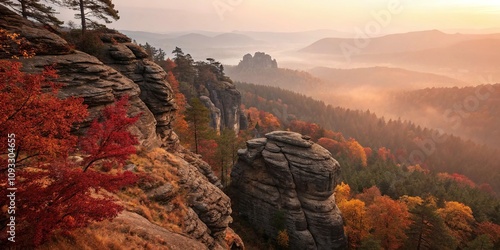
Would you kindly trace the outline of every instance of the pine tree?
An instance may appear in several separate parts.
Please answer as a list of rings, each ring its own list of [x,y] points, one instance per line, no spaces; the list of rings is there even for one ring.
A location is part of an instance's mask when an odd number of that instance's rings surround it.
[[[406,233],[408,237],[405,246],[406,249],[453,249],[456,244],[450,234],[451,233],[447,228],[443,220],[437,211],[437,206],[433,198],[429,196],[422,204],[418,204],[412,209],[410,209],[412,223]]]
[[[222,130],[220,135],[216,140],[218,145],[217,152],[217,157],[220,163],[221,171],[221,179],[223,186],[227,186],[229,184],[228,178],[231,167],[235,164],[236,156],[236,151],[238,147],[238,143],[236,135],[234,131],[230,129],[226,128],[226,129]]]
[[[111,0],[64,0],[64,5],[80,13],[75,14],[75,18],[81,20],[82,35],[86,33],[87,27],[87,21],[89,21],[92,26],[103,26],[92,20],[88,17],[91,15],[98,19],[102,20],[106,23],[111,23],[110,18],[117,20],[119,19],[118,11],[116,10],[114,5]]]
[[[198,154],[200,150],[200,141],[203,139],[209,139],[212,130],[209,124],[210,122],[209,111],[201,102],[198,98],[194,98],[189,101],[190,108],[189,106],[186,110],[186,116],[185,118],[188,123],[190,130],[192,134],[192,139],[194,147],[194,151]]]
[[[53,7],[52,7],[44,3],[55,4],[61,4],[60,0],[0,0],[0,4],[3,4],[9,7],[27,19],[32,19],[45,24],[50,24],[58,26],[64,23],[58,19],[55,15],[58,14]]]

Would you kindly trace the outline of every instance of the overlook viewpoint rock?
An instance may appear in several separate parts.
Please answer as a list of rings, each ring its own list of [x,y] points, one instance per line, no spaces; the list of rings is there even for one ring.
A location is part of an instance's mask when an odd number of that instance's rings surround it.
[[[286,229],[289,236],[289,245],[291,249],[345,249],[346,242],[341,214],[335,202],[334,192],[340,173],[340,165],[326,149],[314,143],[307,137],[294,132],[282,131],[275,131],[265,135],[265,138],[260,138],[247,141],[247,148],[238,151],[239,158],[231,173],[232,181],[233,202],[237,211],[242,218],[246,218],[255,229],[261,230],[271,238],[276,238],[279,231]]]
[[[106,106],[111,105],[122,96],[129,95],[128,115],[133,116],[141,113],[140,119],[131,129],[145,149],[164,148],[169,152],[161,162],[175,162],[176,170],[179,180],[179,186],[189,194],[188,210],[183,222],[183,235],[177,235],[173,232],[169,233],[150,222],[139,214],[125,211],[116,219],[121,222],[139,228],[141,235],[151,233],[154,237],[168,234],[177,239],[167,242],[168,249],[183,249],[187,246],[203,246],[209,249],[243,248],[241,240],[228,226],[232,220],[231,199],[222,192],[220,182],[213,172],[210,166],[197,155],[179,146],[178,138],[172,128],[172,123],[176,106],[171,87],[167,80],[167,75],[161,67],[148,59],[147,53],[139,46],[131,42],[131,39],[116,31],[108,30],[100,34],[102,45],[99,59],[86,53],[73,49],[66,40],[42,27],[23,18],[0,4],[0,28],[12,33],[17,33],[36,54],[32,57],[19,59],[23,66],[22,71],[26,73],[38,73],[48,66],[54,67],[59,77],[53,81],[63,85],[59,93],[61,98],[74,97],[82,97],[88,108],[89,115],[76,133],[83,133],[94,118],[98,117]],[[154,201],[159,200],[168,206],[168,202],[172,195],[170,186],[166,185],[147,190],[150,195],[148,199]],[[238,244],[234,245],[225,239],[229,232]],[[9,54],[0,54],[0,59],[11,60]],[[134,225],[138,220],[141,224]],[[147,230],[141,229],[151,227]]]

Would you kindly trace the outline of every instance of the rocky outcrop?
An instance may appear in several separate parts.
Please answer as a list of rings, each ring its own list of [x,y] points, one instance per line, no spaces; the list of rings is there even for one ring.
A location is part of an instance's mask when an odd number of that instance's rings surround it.
[[[222,123],[224,128],[228,128],[234,130],[237,134],[240,129],[240,114],[244,113],[240,110],[241,100],[241,95],[236,88],[234,84],[228,82],[220,81],[213,83],[209,83],[205,86],[210,94],[210,98],[215,105],[221,112]]]
[[[219,131],[222,129],[226,128],[234,130],[237,135],[240,129],[245,129],[247,121],[245,116],[240,107],[241,103],[241,95],[233,83],[222,81],[209,81],[204,84],[208,97],[202,95],[200,98],[204,104],[211,112],[211,126]]]
[[[210,114],[210,126],[216,130],[217,131],[221,131],[221,123],[222,119],[221,110],[215,106],[215,105],[208,96],[200,96],[200,100],[207,109],[209,110]]]
[[[340,167],[338,162],[333,158],[329,151],[314,143],[309,138],[293,132],[281,131],[265,134],[265,138],[254,139],[247,142],[247,148],[238,151],[239,158],[231,173],[232,180],[231,189],[233,202],[240,216],[247,219],[256,229],[261,230],[270,237],[275,238],[279,230],[286,229],[289,235],[289,246],[293,249],[343,249],[346,245],[341,214],[335,203],[334,190],[340,174]]]
[[[99,116],[102,109],[124,95],[130,96],[128,115],[142,114],[139,120],[132,129],[143,146],[150,148],[158,146],[167,147],[175,146],[178,141],[170,126],[175,108],[170,86],[166,80],[166,73],[157,65],[143,58],[145,53],[136,45],[130,44],[130,39],[118,33],[110,33],[103,37],[105,54],[111,67],[94,57],[80,51],[72,50],[65,40],[50,32],[33,24],[0,5],[0,27],[10,32],[17,33],[26,40],[27,46],[33,49],[36,57],[20,59],[23,64],[23,71],[30,73],[40,72],[47,66],[51,66],[56,69],[59,77],[56,81],[63,84],[60,95],[63,99],[70,96],[83,98],[90,114],[80,129],[85,129],[95,117]]]
[[[101,35],[101,39],[104,43],[104,47],[107,52],[101,59],[106,65],[110,66],[131,80],[140,87],[140,98],[152,113],[156,121],[156,132],[161,142],[161,146],[169,148],[175,147],[178,141],[177,135],[173,132],[172,128],[173,114],[176,108],[172,89],[167,80],[167,74],[160,66],[149,60],[146,52],[137,44],[131,43],[131,39],[124,35],[115,31],[110,30]]]
[[[278,68],[278,65],[276,59],[271,59],[273,58],[269,55],[263,52],[256,52],[253,57],[251,54],[246,54],[240,62],[237,67],[242,69],[251,70],[253,71],[261,69],[274,68],[274,69]]]

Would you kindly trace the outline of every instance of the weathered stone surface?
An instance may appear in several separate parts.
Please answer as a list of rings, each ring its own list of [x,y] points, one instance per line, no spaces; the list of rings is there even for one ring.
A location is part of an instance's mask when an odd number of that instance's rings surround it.
[[[343,224],[340,212],[335,203],[334,190],[340,174],[340,166],[328,151],[297,133],[285,131],[278,131],[266,134],[264,139],[252,140],[247,143],[248,148],[239,152],[239,158],[231,173],[232,181],[231,190],[233,201],[240,215],[247,218],[254,227],[265,232],[269,237],[276,237],[279,230],[287,229],[290,239],[290,249],[346,249],[346,241],[343,230]],[[278,226],[274,222],[280,217],[285,217],[284,225]]]
[[[137,135],[142,145],[148,148],[159,146],[166,147],[177,147],[178,139],[171,127],[175,105],[171,88],[166,79],[166,73],[157,65],[148,60],[143,58],[145,52],[140,50],[138,46],[130,44],[130,39],[120,33],[111,31],[103,35],[102,39],[108,51],[108,57],[103,59],[104,63],[94,57],[82,52],[71,50],[65,40],[54,34],[22,18],[4,7],[0,5],[0,27],[9,31],[19,33],[34,50],[36,56],[32,58],[22,59],[23,71],[30,73],[39,72],[49,65],[54,67],[59,75],[58,82],[64,85],[60,92],[61,97],[75,96],[84,98],[84,103],[88,105],[89,117],[80,128],[84,130],[89,125],[91,120],[98,116],[104,107],[113,103],[122,96],[126,95],[130,97],[128,115],[142,114],[140,119],[131,130]]]
[[[135,213],[124,211],[117,216],[112,222],[120,226],[127,226],[130,234],[143,235],[153,244],[157,242],[163,242],[166,248],[167,249],[178,250],[195,249],[200,250],[209,248],[199,241],[191,237],[171,232],[166,229],[154,224],[150,222],[145,218]]]
[[[239,131],[242,123],[244,128],[247,123],[246,118],[243,114],[240,107],[241,103],[241,95],[233,83],[221,81],[215,82],[208,82],[205,86],[209,94],[209,97],[212,103],[220,110],[221,124],[221,128],[228,128],[234,130],[237,134]]]
[[[213,102],[211,101],[209,97],[205,96],[200,96],[199,98],[200,100],[203,104],[210,112],[210,126],[216,130],[217,131],[221,131],[221,121],[222,117],[221,114],[221,110],[215,106]]]
[[[52,33],[45,29],[39,27],[27,20],[22,18],[7,8],[0,5],[0,28],[15,33],[20,34],[20,36],[26,38],[28,42],[28,47],[34,50],[37,55],[57,55],[70,53],[71,49],[67,42],[63,39],[55,34]]]
[[[202,241],[211,248],[218,248],[225,245],[226,231],[232,221],[231,213],[232,213],[230,198],[220,189],[221,185],[219,181],[213,174],[208,165],[195,155],[188,151],[183,151],[184,155],[179,155],[188,161],[179,159],[178,175],[180,179],[179,182],[181,188],[187,192],[187,201],[194,214],[191,215],[186,221],[186,233]]]
[[[176,106],[172,90],[170,85],[167,81],[167,74],[160,66],[147,59],[147,54],[140,46],[130,43],[130,39],[124,39],[128,37],[112,32],[101,35],[101,39],[104,43],[111,39],[113,41],[105,44],[109,53],[102,59],[105,64],[110,66],[134,82],[140,89],[140,93],[139,97],[145,104],[156,120],[156,131],[157,136],[160,140],[160,146],[167,148],[176,148],[178,145],[178,138],[172,129],[172,122]]]

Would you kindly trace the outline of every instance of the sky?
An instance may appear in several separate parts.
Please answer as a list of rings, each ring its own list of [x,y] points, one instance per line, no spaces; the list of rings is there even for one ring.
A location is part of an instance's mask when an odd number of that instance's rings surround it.
[[[147,0],[143,1],[133,0],[115,0],[114,3],[119,12],[121,19],[108,26],[114,29],[155,32],[194,31],[198,30],[222,32],[241,31],[273,31],[290,32],[325,29],[351,32],[357,29],[364,29],[369,28],[373,21],[378,22],[381,29],[376,32],[389,33],[429,29],[452,30],[479,30],[500,27],[500,1],[496,0]],[[72,14],[62,10],[63,19],[70,20]]]

